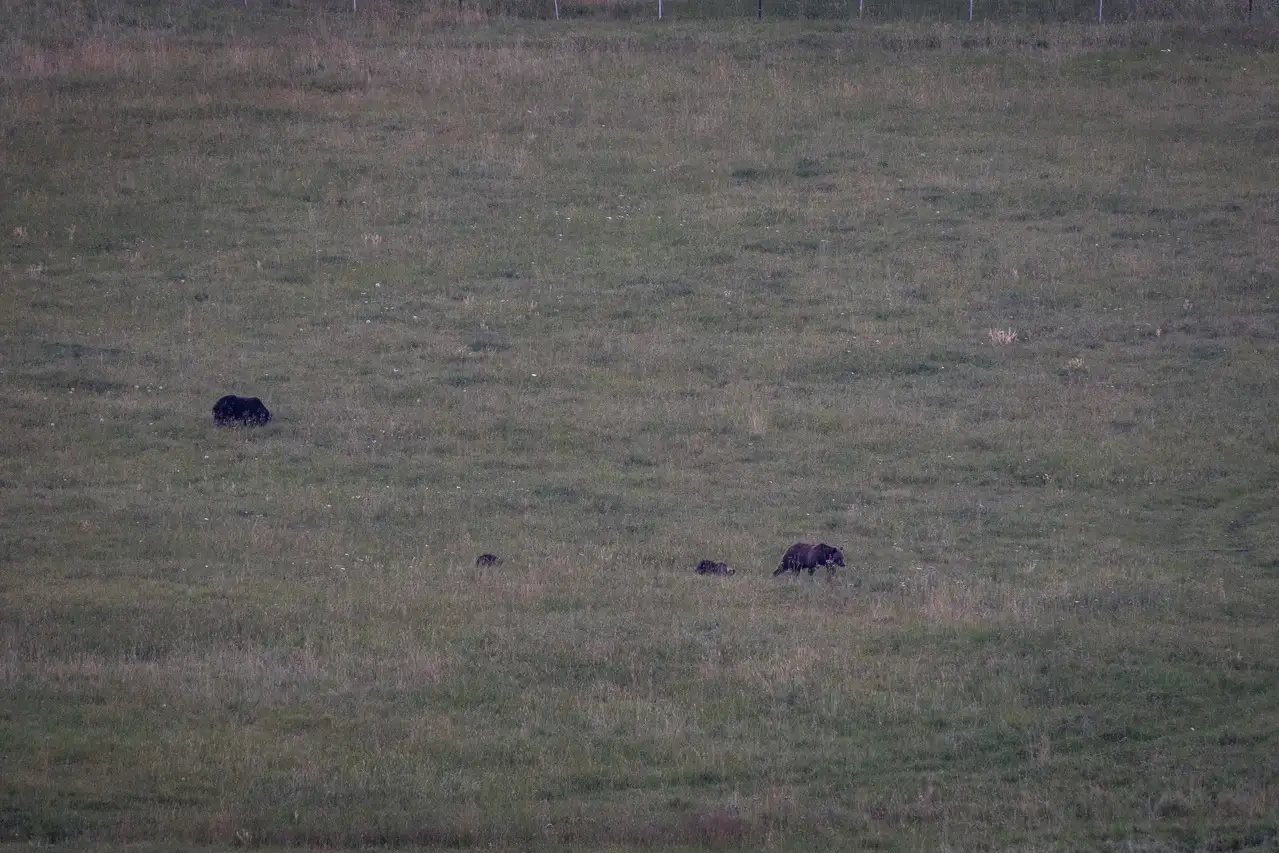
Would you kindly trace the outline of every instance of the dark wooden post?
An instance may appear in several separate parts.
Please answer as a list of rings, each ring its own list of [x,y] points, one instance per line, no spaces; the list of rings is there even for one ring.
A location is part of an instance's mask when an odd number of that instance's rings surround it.
[[[763,11],[763,0],[758,0],[757,14],[757,18],[762,21]]]

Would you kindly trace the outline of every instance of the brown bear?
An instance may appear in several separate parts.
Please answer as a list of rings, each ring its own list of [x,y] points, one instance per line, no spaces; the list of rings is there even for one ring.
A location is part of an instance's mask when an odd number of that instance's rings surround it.
[[[699,562],[696,568],[696,573],[704,575],[732,576],[736,571],[726,563],[704,559]]]
[[[499,566],[503,563],[501,557],[491,553],[485,553],[477,557],[475,563],[475,567],[482,567]]]
[[[844,557],[841,550],[823,543],[814,545],[800,542],[793,545],[786,551],[779,566],[772,575],[776,576],[788,572],[799,573],[806,568],[812,576],[818,566],[827,566],[828,576],[833,578],[836,573],[836,566],[845,567]]]
[[[215,404],[212,411],[215,424],[220,427],[253,426],[265,424],[271,420],[271,413],[258,397],[242,397],[234,395],[222,396]]]

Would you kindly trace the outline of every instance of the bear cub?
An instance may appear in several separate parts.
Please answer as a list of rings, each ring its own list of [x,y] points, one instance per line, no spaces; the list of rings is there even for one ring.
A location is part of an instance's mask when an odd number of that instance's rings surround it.
[[[697,574],[707,575],[730,576],[735,574],[735,569],[723,562],[718,562],[707,559],[702,559],[696,567]]]
[[[253,426],[267,424],[271,419],[271,413],[258,397],[242,397],[235,395],[226,395],[219,399],[213,407],[212,411],[215,424],[221,427]]]

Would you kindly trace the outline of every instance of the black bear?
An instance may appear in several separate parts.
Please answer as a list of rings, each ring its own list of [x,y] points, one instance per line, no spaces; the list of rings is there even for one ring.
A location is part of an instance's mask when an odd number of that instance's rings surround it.
[[[725,563],[704,559],[699,562],[696,568],[696,573],[704,575],[711,575],[730,576],[735,574],[735,570]]]
[[[226,395],[219,399],[213,407],[212,412],[216,426],[232,427],[237,426],[252,426],[266,424],[271,420],[271,413],[258,397],[242,397],[234,395]]]
[[[815,545],[800,542],[793,545],[786,551],[778,568],[773,574],[775,576],[788,572],[799,573],[806,568],[812,576],[818,566],[826,566],[830,577],[836,575],[836,566],[845,567],[845,562],[841,550],[823,543]]]
[[[497,555],[490,553],[485,553],[477,557],[475,563],[475,567],[481,567],[500,566],[503,560]]]

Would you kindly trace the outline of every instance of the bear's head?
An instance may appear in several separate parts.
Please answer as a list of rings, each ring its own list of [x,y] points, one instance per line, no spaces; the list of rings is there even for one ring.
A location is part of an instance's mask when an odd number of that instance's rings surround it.
[[[844,555],[840,549],[821,543],[814,550],[813,554],[816,565],[825,565],[829,567],[838,566],[845,567]]]

